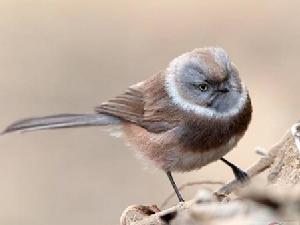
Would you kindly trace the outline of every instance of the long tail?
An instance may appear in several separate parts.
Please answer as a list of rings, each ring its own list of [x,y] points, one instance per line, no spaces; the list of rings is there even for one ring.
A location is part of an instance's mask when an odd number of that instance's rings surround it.
[[[2,133],[3,134],[19,131],[21,132],[26,131],[32,131],[48,129],[68,128],[71,127],[94,126],[102,126],[118,124],[120,121],[118,118],[111,116],[103,114],[59,114],[55,115],[42,117],[29,118],[16,121],[7,127]]]

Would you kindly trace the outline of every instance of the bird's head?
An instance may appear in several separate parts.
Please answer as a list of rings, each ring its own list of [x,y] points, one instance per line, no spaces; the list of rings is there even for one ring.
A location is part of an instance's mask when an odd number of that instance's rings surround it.
[[[231,61],[225,49],[211,47],[207,48],[196,49],[180,56],[171,61],[166,71],[166,76],[165,85],[168,93],[174,104],[186,111],[192,111],[197,114],[212,117],[225,117],[237,114],[243,107],[247,99],[248,95],[246,88],[240,80],[238,70]]]

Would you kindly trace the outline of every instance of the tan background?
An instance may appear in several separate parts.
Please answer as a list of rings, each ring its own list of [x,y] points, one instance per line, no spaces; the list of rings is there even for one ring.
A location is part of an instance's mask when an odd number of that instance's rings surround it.
[[[257,157],[252,150],[257,146],[270,147],[292,123],[300,117],[299,91],[300,11],[300,1],[228,1],[120,1],[112,3],[96,1],[26,0],[0,0],[0,75],[1,129],[14,120],[24,117],[64,112],[90,112],[96,104],[121,92],[129,85],[141,80],[165,67],[173,57],[197,47],[216,45],[224,47],[238,66],[243,79],[247,84],[253,100],[254,110],[253,120],[249,130],[239,146],[226,157],[244,168],[249,167]],[[34,133],[25,135],[9,135],[0,138],[0,224],[57,225],[70,224],[75,225],[118,224],[118,219],[124,207],[135,203],[144,204],[161,203],[172,190],[163,172],[145,170],[120,140],[116,140],[95,128]],[[174,175],[178,184],[204,179],[225,180],[232,177],[231,170],[221,163],[216,162],[197,172]],[[195,194],[197,188],[189,188],[183,194],[188,199]]]

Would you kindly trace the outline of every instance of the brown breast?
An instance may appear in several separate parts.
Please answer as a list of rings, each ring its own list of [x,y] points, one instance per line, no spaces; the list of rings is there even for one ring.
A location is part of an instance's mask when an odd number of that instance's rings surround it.
[[[248,95],[246,103],[244,107],[238,114],[230,118],[213,118],[209,119],[205,118],[201,118],[200,116],[188,114],[186,116],[184,127],[180,136],[180,142],[183,146],[182,150],[183,148],[193,152],[200,151],[209,151],[210,149],[217,148],[227,143],[235,135],[239,136],[243,136],[251,120],[252,110],[251,100]]]

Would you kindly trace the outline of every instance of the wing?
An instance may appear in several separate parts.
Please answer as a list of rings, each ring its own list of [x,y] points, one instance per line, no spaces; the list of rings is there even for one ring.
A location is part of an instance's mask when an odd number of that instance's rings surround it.
[[[141,84],[137,84],[130,87],[122,94],[106,102],[104,102],[99,106],[95,107],[95,111],[99,113],[104,113],[115,116],[124,120],[135,123],[140,124],[143,118],[144,112],[144,100],[142,86]]]
[[[170,99],[164,88],[164,73],[160,73],[153,76],[145,81],[132,86],[126,90],[124,94],[118,96],[108,101],[101,104],[100,106],[96,107],[96,112],[109,114],[130,122],[135,123],[151,132],[158,133],[166,131],[175,127],[179,124],[182,119],[182,114],[178,111],[176,106],[172,104]]]

